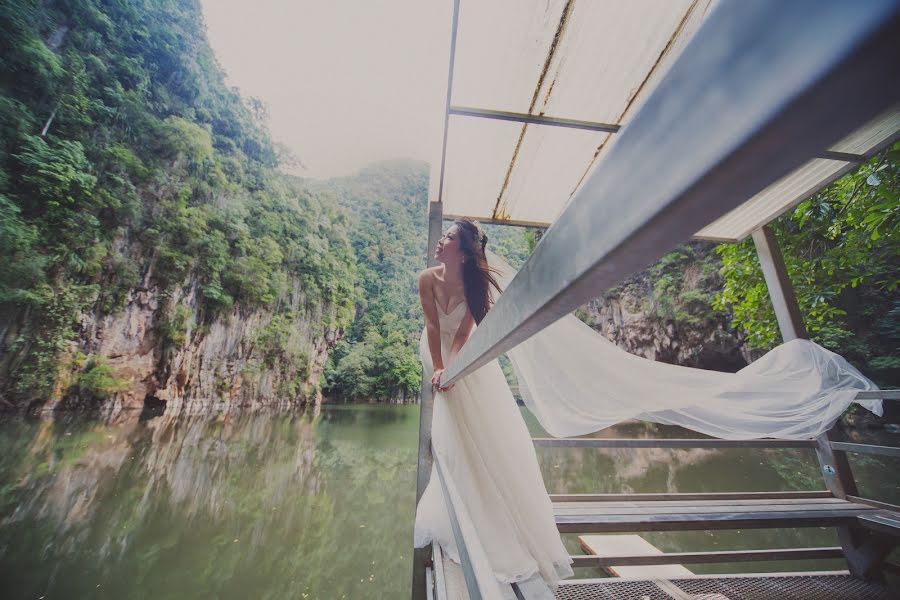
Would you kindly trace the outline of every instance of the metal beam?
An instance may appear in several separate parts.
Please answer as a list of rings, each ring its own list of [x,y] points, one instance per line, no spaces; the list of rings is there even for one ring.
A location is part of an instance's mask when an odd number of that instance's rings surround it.
[[[861,504],[866,504],[880,509],[894,511],[892,512],[900,513],[900,506],[868,498],[865,498],[857,496],[848,496],[847,500],[853,502]]]
[[[900,447],[853,443],[836,441],[832,441],[831,444],[832,449],[844,452],[850,452],[862,454],[878,455],[896,457],[900,457]]]
[[[752,234],[764,276],[782,336],[785,342],[798,338],[807,339],[808,335],[803,322],[801,312],[778,244],[771,226],[767,225]],[[849,495],[857,493],[851,469],[845,453],[838,451],[830,442],[828,433],[818,436],[815,441],[817,456],[826,486],[836,497],[845,498]]]
[[[438,188],[436,202],[443,202],[443,197],[444,181],[446,161],[448,133],[453,81],[457,35],[458,30],[459,0],[454,0],[449,54],[448,77],[446,95],[443,136]]]
[[[457,106],[451,106],[449,113],[454,115],[517,122],[538,125],[544,125],[612,133],[620,131],[621,125],[539,115]]]
[[[778,244],[773,231],[768,224],[752,233],[755,246],[782,337],[785,342],[799,338],[804,339],[808,338],[800,309]],[[846,456],[842,453],[836,453],[831,445],[827,434],[822,434],[815,439],[817,457],[826,486],[836,497],[843,498],[856,493],[855,485]]]
[[[428,266],[436,265],[432,251],[441,235],[444,183],[449,123],[459,15],[459,0],[454,0],[451,28],[443,134],[439,173],[439,180],[436,201],[429,203],[428,214],[428,238],[426,252],[426,258]],[[433,395],[430,380],[430,374],[423,373],[421,389],[419,443],[418,451],[416,501],[418,503],[429,481],[432,468],[431,439],[431,427],[433,411]],[[413,548],[413,564],[411,600],[422,600],[427,594],[427,583],[425,577],[425,567],[432,560],[430,547]]]
[[[421,498],[429,481],[432,470],[431,429],[432,424],[434,395],[431,383],[431,373],[423,372],[420,393],[420,414],[416,490],[416,505]],[[428,236],[426,252],[427,265],[431,267],[438,263],[434,258],[434,250],[441,235],[442,227],[442,214],[443,204],[439,202],[430,202],[428,206]],[[430,547],[413,548],[413,567],[412,600],[421,600],[426,593],[425,567],[431,560]]]
[[[568,447],[601,448],[678,448],[686,449],[695,448],[703,448],[708,449],[719,448],[815,448],[815,442],[811,440],[791,440],[769,439],[737,440],[728,440],[715,438],[683,439],[643,438],[533,438],[532,442],[537,447]]]
[[[843,558],[841,547],[819,547],[817,548],[785,548],[758,550],[721,551],[707,552],[690,552],[668,553],[656,555],[623,555],[619,556],[593,555],[573,555],[573,567],[583,567],[638,566],[681,564],[707,564],[733,562],[766,561],[801,560]]]
[[[551,502],[557,503],[568,502],[630,502],[639,501],[645,503],[655,501],[689,501],[720,500],[764,500],[834,498],[828,490],[809,490],[807,491],[770,492],[731,492],[667,493],[642,493],[586,494],[550,494]]]
[[[856,396],[856,400],[867,399],[899,400],[900,400],[900,390],[894,389],[889,389],[887,390],[866,390],[858,392]]]
[[[800,309],[778,244],[773,231],[769,224],[751,233],[754,242],[779,327],[785,342],[800,338],[804,339],[808,338]]]
[[[443,220],[453,220],[465,217],[476,220],[482,224],[488,224],[509,226],[546,228],[550,226],[550,223],[542,222],[518,220],[506,219],[495,219],[491,217],[482,217],[453,214],[445,214]]]
[[[866,161],[868,157],[866,155],[841,152],[830,150],[818,153],[818,157],[833,160],[845,161],[858,164]]]
[[[470,600],[482,600],[482,596],[470,558],[465,538],[458,520],[457,512],[448,489],[446,478],[440,461],[435,458],[434,464],[442,487],[442,493],[455,542],[468,593]]]
[[[435,589],[435,594],[438,600],[447,600],[449,597],[446,585],[446,579],[443,554],[439,543],[433,543],[432,546],[433,561],[435,577],[434,585]]]
[[[865,3],[761,0],[720,4],[685,50],[555,223],[442,377],[442,385],[453,383],[642,268],[720,217],[900,100],[900,78],[896,77],[896,56],[900,55],[900,0],[879,0]]]
[[[808,337],[802,318],[801,312],[792,287],[778,243],[770,226],[766,225],[752,233],[769,293],[784,341]],[[831,432],[826,432],[816,437],[816,455],[826,487],[835,497],[845,499],[859,494],[846,452],[831,442]],[[860,527],[843,524],[837,527],[838,538],[849,567],[855,576],[863,577],[869,568],[865,554],[861,549],[866,541]]]

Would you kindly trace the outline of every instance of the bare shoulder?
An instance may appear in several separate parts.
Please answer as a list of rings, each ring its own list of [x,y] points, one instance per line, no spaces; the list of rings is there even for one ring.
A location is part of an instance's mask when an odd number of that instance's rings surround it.
[[[419,272],[418,279],[420,290],[423,286],[432,287],[438,267],[427,267]]]

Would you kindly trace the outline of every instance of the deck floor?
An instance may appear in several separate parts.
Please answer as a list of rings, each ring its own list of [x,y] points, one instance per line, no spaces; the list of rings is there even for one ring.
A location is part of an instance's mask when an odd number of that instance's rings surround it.
[[[897,597],[885,585],[862,581],[844,573],[833,574],[819,573],[799,575],[777,575],[697,576],[683,579],[649,580],[612,578],[564,582],[560,585],[556,594],[557,600],[805,600],[890,600]]]

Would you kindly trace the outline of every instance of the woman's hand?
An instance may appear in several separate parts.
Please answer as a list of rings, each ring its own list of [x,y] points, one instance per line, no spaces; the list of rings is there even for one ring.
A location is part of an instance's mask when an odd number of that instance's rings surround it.
[[[445,369],[443,368],[439,368],[434,370],[431,380],[432,386],[437,388],[441,391],[445,392],[451,389],[455,384],[445,387],[440,387],[440,380],[441,376]]]

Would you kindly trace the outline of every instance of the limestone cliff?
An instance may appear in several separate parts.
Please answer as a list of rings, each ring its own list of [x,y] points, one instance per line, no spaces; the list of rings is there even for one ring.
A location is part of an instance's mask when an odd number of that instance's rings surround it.
[[[283,317],[268,309],[244,310],[236,308],[205,323],[198,297],[198,285],[194,283],[167,293],[154,286],[129,290],[125,306],[121,311],[106,316],[82,315],[79,339],[72,344],[72,352],[103,357],[116,377],[127,382],[102,401],[102,408],[107,411],[141,408],[146,404],[166,403],[167,413],[225,408],[317,404],[321,401],[319,379],[329,351],[343,334],[343,330],[322,325],[322,314],[310,314],[283,322]],[[48,407],[96,405],[97,399],[74,386],[58,390]],[[295,285],[289,301],[298,305],[302,296],[299,285]],[[279,323],[283,338],[273,342],[269,333]]]
[[[346,212],[333,200],[305,190],[278,168],[290,160],[271,140],[262,103],[243,99],[226,81],[206,38],[200,3],[98,0],[89,2],[5,3],[0,20],[5,44],[0,56],[0,281],[0,408],[21,409],[46,406],[139,407],[147,400],[184,408],[244,404],[301,404],[317,402],[325,355],[352,319],[355,305],[356,259],[348,236]]]
[[[718,271],[720,263],[711,244],[696,242],[681,247],[652,266],[630,278],[620,285],[582,307],[576,313],[583,320],[619,346],[631,353],[658,361],[687,366],[733,372],[744,366],[754,358],[738,333],[730,325],[728,313],[714,307],[714,294],[722,286]]]

